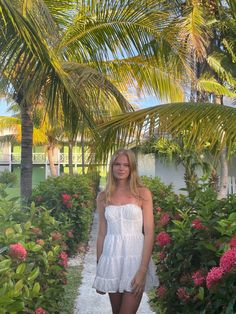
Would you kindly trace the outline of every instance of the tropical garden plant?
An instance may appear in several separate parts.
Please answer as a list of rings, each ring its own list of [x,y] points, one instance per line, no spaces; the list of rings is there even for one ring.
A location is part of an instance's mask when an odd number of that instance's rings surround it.
[[[232,195],[222,200],[217,200],[217,195],[214,190],[206,186],[198,186],[194,199],[175,195],[170,186],[166,186],[157,179],[144,178],[144,182],[151,190],[153,194],[156,236],[153,255],[157,266],[157,273],[161,285],[156,289],[151,297],[152,304],[158,313],[196,313],[213,314],[234,313],[236,309],[236,301],[235,297],[236,289],[235,273],[236,269],[236,236],[235,213],[236,197]]]

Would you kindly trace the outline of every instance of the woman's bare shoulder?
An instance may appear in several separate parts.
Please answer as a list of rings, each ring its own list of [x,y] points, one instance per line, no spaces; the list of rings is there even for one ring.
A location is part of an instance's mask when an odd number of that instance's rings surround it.
[[[151,192],[147,187],[143,186],[138,188],[140,197],[144,199],[148,199],[153,197],[152,196]]]
[[[97,204],[100,205],[104,205],[105,203],[105,201],[106,197],[104,196],[106,196],[105,191],[102,191],[98,193],[97,197],[96,201],[97,199]]]

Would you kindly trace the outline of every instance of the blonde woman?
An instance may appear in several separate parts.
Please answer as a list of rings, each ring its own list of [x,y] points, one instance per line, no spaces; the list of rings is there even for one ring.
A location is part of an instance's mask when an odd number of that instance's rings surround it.
[[[99,229],[97,239],[97,271],[93,286],[100,294],[108,293],[110,300],[113,314],[133,314],[137,312],[144,291],[158,285],[158,280],[155,274],[155,268],[151,259],[154,237],[154,225],[152,195],[150,191],[142,185],[138,176],[136,162],[134,153],[130,150],[120,149],[113,155],[111,159],[106,187],[104,191],[100,192],[97,198],[97,209],[99,213]]]

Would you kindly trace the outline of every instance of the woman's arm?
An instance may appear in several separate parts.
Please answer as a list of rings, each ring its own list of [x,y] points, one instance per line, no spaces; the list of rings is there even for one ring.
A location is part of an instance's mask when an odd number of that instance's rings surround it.
[[[97,263],[102,253],[104,240],[107,230],[107,225],[104,213],[105,206],[104,205],[104,192],[102,192],[98,194],[97,201],[97,208],[99,216],[99,225],[97,239]]]
[[[152,196],[150,191],[146,188],[140,188],[140,192],[142,199],[143,222],[144,232],[144,242],[141,262],[138,270],[132,282],[133,292],[136,294],[142,293],[144,291],[147,269],[148,271],[148,267],[152,253],[154,241],[154,226],[153,205]]]
[[[144,244],[143,249],[142,258],[140,266],[140,270],[144,271],[147,270],[150,260],[152,253],[154,241],[154,223],[153,208],[153,204],[151,192],[146,188],[143,188],[143,196],[142,194],[143,200],[142,204],[143,216],[144,237]]]

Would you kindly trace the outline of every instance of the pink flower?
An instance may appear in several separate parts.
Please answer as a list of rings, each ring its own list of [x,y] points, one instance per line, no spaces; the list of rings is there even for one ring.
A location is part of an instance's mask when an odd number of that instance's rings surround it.
[[[163,285],[162,285],[156,289],[156,293],[157,297],[162,298],[164,298],[165,294],[166,296],[167,288]]]
[[[192,222],[192,227],[197,230],[204,230],[205,228],[202,224],[201,220],[199,219],[194,219]]]
[[[22,261],[26,259],[27,255],[27,252],[23,245],[21,243],[17,243],[15,244],[11,244],[10,247],[9,254],[11,257]]]
[[[156,211],[159,213],[161,213],[162,210],[161,207],[157,207]]]
[[[68,202],[65,204],[67,208],[72,208],[73,207],[73,203],[72,202]]]
[[[56,231],[55,231],[51,233],[52,239],[52,240],[56,241],[61,239],[62,236],[61,233],[60,233]]]
[[[34,313],[37,314],[48,314],[47,310],[46,312],[42,307],[40,307],[36,309]]]
[[[227,251],[221,256],[220,261],[220,266],[224,271],[225,272],[229,272],[236,264],[236,247],[235,249],[231,249]]]
[[[176,293],[180,300],[185,301],[183,302],[187,302],[188,301],[190,297],[185,288],[183,287],[179,287],[181,288],[178,288]]]
[[[63,193],[62,196],[62,201],[65,206],[68,202],[69,201],[71,200],[71,196],[66,193]]]
[[[201,286],[205,281],[205,277],[202,272],[203,271],[199,270],[195,272],[194,272],[192,276],[192,278],[194,282],[195,286]]]
[[[208,289],[209,289],[221,279],[223,275],[224,271],[222,267],[213,267],[208,273],[206,279],[206,285]]]
[[[159,223],[158,221],[158,226],[163,227],[161,226],[165,226],[170,220],[170,215],[168,213],[164,213],[160,218]]]
[[[157,235],[156,240],[159,245],[159,246],[163,247],[171,242],[171,238],[169,234],[164,231],[161,232]]]
[[[72,231],[68,231],[67,234],[67,235],[69,238],[73,238],[74,236]]]
[[[68,266],[68,256],[66,252],[61,252],[59,256],[59,257],[61,260],[59,263],[61,266],[66,267]]]
[[[232,248],[236,248],[236,236],[235,236],[232,238],[231,239],[229,243],[230,247]]]

